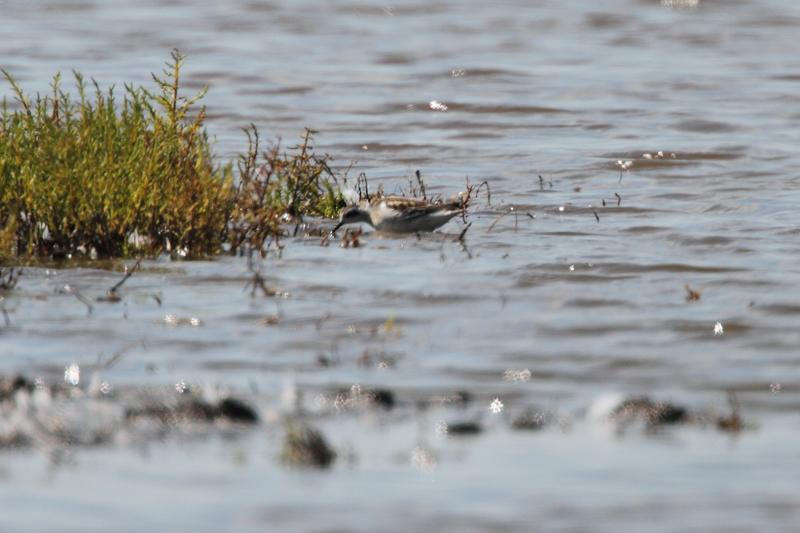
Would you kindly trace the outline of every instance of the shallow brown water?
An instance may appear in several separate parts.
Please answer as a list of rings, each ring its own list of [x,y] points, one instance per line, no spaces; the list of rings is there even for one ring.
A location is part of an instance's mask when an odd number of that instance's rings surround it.
[[[252,122],[291,145],[305,126],[319,130],[317,147],[394,193],[420,168],[431,191],[449,196],[464,188],[465,180],[490,182],[493,202],[474,207],[466,240],[472,259],[454,241],[463,227],[457,221],[422,239],[363,237],[361,248],[320,247],[318,237],[289,239],[282,257],[259,265],[269,284],[289,294],[280,298],[250,298],[246,261],[230,258],[194,263],[151,262],[123,286],[123,303],[86,306],[62,289],[67,284],[93,299],[118,280],[120,274],[88,268],[26,270],[17,290],[5,296],[10,325],[0,328],[0,372],[58,379],[73,361],[86,369],[125,346],[131,349],[101,377],[120,390],[191,383],[240,392],[256,404],[266,421],[235,439],[214,432],[201,439],[170,438],[141,447],[120,439],[112,446],[78,450],[55,468],[48,449],[0,454],[1,529],[167,529],[396,530],[791,530],[798,521],[797,454],[800,362],[798,112],[800,6],[786,0],[700,2],[696,9],[671,9],[655,1],[569,2],[402,2],[393,4],[241,1],[161,3],[0,1],[0,60],[29,90],[45,90],[52,72],[77,68],[105,83],[146,82],[175,46],[188,54],[188,87],[208,86],[209,127],[222,157],[232,157],[245,144],[241,128]],[[705,422],[658,431],[617,431],[591,416],[613,393],[652,396],[712,416],[728,413],[728,390],[734,390],[749,429],[732,436]],[[298,471],[279,466],[280,413],[289,409],[293,389],[342,456],[330,472]],[[398,401],[392,412],[320,409],[320,402],[353,385],[391,389]],[[513,432],[509,422],[527,406],[556,411],[566,423],[537,432]],[[474,437],[441,437],[440,424],[477,420],[485,430]],[[469,391],[473,400],[464,409],[437,400],[458,391]],[[529,380],[508,380],[508,371],[531,371]],[[686,302],[686,284],[702,293],[698,301]],[[496,416],[487,408],[496,396],[505,406]],[[617,160],[634,162],[621,178]]]

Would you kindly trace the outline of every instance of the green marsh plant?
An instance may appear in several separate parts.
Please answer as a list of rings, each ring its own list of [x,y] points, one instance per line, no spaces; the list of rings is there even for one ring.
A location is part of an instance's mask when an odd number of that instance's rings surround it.
[[[0,257],[57,257],[81,255],[111,258],[139,255],[157,255],[165,251],[184,257],[205,257],[225,251],[235,253],[255,249],[262,252],[266,242],[284,235],[287,223],[301,220],[304,215],[334,217],[344,202],[326,158],[314,155],[311,130],[305,131],[302,144],[291,153],[281,152],[278,145],[259,155],[258,131],[252,125],[247,131],[248,151],[239,158],[236,174],[233,163],[216,162],[205,126],[206,109],[198,104],[206,91],[188,97],[181,94],[180,87],[184,57],[175,50],[161,75],[153,75],[157,91],[126,84],[123,91],[104,90],[75,71],[76,98],[63,90],[60,75],[54,76],[49,94],[29,97],[8,71],[2,71],[12,90],[15,105],[3,99],[0,120]]]

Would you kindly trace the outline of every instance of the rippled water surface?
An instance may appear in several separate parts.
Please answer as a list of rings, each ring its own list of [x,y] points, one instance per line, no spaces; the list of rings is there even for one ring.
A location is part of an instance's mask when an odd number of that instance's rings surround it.
[[[198,438],[169,436],[143,447],[121,439],[113,445],[76,450],[56,461],[50,448],[0,454],[0,528],[11,530],[265,529],[314,531],[467,530],[790,530],[800,522],[798,487],[800,296],[799,238],[800,5],[788,0],[700,1],[695,8],[674,8],[646,0],[370,3],[287,1],[58,2],[1,0],[0,63],[30,91],[46,91],[51,74],[76,68],[106,84],[146,83],[175,47],[187,54],[186,83],[193,91],[208,84],[208,123],[219,156],[230,159],[245,146],[241,128],[255,122],[267,136],[293,144],[305,126],[318,130],[317,148],[389,192],[404,190],[419,168],[431,192],[448,196],[486,179],[491,188],[491,204],[482,193],[469,215],[465,251],[456,241],[464,222],[454,220],[438,234],[395,238],[364,235],[360,249],[321,246],[319,237],[288,238],[281,258],[270,258],[258,266],[279,297],[251,297],[247,261],[233,257],[207,262],[150,261],[123,286],[120,304],[93,302],[91,313],[64,285],[94,301],[121,275],[97,268],[26,269],[17,289],[4,297],[9,321],[0,323],[0,373],[59,379],[73,361],[88,374],[98,361],[127,350],[101,377],[117,390],[145,390],[185,383],[238,392],[256,405],[265,422],[235,439],[224,430]],[[340,455],[332,470],[289,470],[280,465],[281,413],[300,405],[311,411],[353,385],[391,390],[397,403],[392,411],[321,409],[314,420]],[[619,430],[591,415],[614,393],[675,402],[703,420],[659,431]],[[556,413],[560,422],[531,433],[512,429],[511,420],[529,406]],[[719,432],[713,420],[730,412],[729,390],[747,425],[741,433]],[[474,436],[442,435],[444,424],[477,421],[484,431]],[[446,399],[463,390],[471,399],[461,408]],[[686,285],[701,293],[698,301],[687,301]],[[505,406],[497,415],[488,409],[495,397]]]

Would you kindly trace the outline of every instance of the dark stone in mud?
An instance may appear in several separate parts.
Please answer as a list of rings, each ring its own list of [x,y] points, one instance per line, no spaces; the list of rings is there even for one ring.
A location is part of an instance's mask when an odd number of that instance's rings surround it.
[[[366,392],[369,396],[370,400],[373,404],[388,410],[393,408],[395,405],[395,400],[394,393],[387,389],[373,389]]]
[[[321,468],[326,468],[332,464],[336,456],[320,432],[306,425],[298,425],[290,424],[287,428],[280,459],[286,464],[296,466],[309,466]]]
[[[220,401],[218,405],[214,405],[204,400],[196,398],[190,398],[181,401],[174,405],[163,404],[149,405],[137,408],[128,408],[125,413],[126,419],[145,418],[152,418],[157,419],[166,424],[175,424],[183,421],[209,423],[221,418],[236,422],[251,424],[258,422],[258,417],[255,411],[242,401],[234,398],[226,398]]]
[[[656,424],[675,424],[683,422],[688,419],[687,410],[683,407],[670,404],[657,404],[654,412],[652,416],[652,422]]]
[[[33,445],[33,441],[29,435],[16,431],[12,432],[12,433],[5,435],[0,434],[0,449],[20,449],[27,448]]]
[[[0,378],[0,401],[12,398],[16,392],[23,389],[33,393],[35,387],[34,383],[25,377],[20,375],[11,377],[4,377]]]
[[[321,367],[326,368],[334,366],[337,364],[337,361],[332,357],[325,354],[318,354],[316,357],[316,364]]]
[[[191,392],[177,395],[173,393],[161,394],[156,391],[146,395],[131,394],[127,399],[130,403],[115,406],[109,405],[111,397],[106,394],[100,398],[79,387],[69,387],[58,383],[46,385],[19,375],[0,376],[0,451],[49,445],[90,447],[113,443],[115,432],[127,423],[135,432],[138,428],[135,423],[141,420],[154,424],[159,433],[192,424],[213,424],[218,421],[228,424],[256,424],[259,419],[256,410],[244,401],[234,397],[224,398],[218,402],[209,402]],[[43,403],[29,400],[33,393],[48,396]],[[95,411],[99,419],[93,419]],[[147,423],[144,430],[151,429]],[[117,394],[113,399],[121,400]]]
[[[460,391],[455,391],[449,398],[450,403],[458,405],[464,406],[472,401],[472,394],[468,391],[462,390]]]
[[[249,406],[242,401],[231,397],[222,400],[219,404],[219,412],[222,417],[235,422],[253,424],[258,422],[258,416],[253,408]]]
[[[395,406],[395,397],[393,392],[387,389],[363,389],[357,388],[343,389],[339,388],[336,393],[337,397],[342,398],[349,402],[360,407],[381,408],[388,410]]]
[[[682,423],[688,421],[688,412],[684,407],[664,402],[654,402],[646,397],[634,397],[626,400],[619,405],[612,413],[612,419],[624,422],[636,418],[640,418],[646,422],[649,426],[668,425]]]
[[[447,434],[454,436],[467,436],[480,434],[484,429],[476,422],[466,421],[464,422],[449,423],[447,426]]]

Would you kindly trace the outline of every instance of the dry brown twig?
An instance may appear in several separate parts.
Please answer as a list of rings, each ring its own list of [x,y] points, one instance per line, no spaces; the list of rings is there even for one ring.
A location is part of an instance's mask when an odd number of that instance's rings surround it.
[[[427,201],[426,188],[423,180],[422,179],[420,170],[418,169],[415,173],[419,190],[420,194],[421,192],[422,199]]]
[[[281,294],[279,290],[267,285],[265,280],[258,269],[255,266],[251,252],[248,258],[248,271],[252,274],[252,278],[245,286],[245,290],[251,287],[251,297],[254,297],[259,289],[265,297],[273,297]]]
[[[694,290],[687,284],[685,284],[686,296],[685,298],[687,302],[699,301],[701,297],[701,290]]]
[[[11,290],[15,288],[22,273],[22,270],[11,267],[10,268],[0,267],[0,290],[7,291]]]
[[[501,220],[513,211],[506,211],[508,212],[501,213],[493,222],[489,227],[486,232],[487,234],[491,232],[492,230],[499,222]]]
[[[93,311],[93,306],[90,300],[85,296],[76,288],[66,283],[58,292],[62,294],[71,294],[87,307],[87,314],[91,315]]]
[[[721,430],[733,433],[737,433],[745,429],[745,425],[740,413],[740,405],[734,391],[728,391],[728,400],[731,411],[728,416],[720,417],[717,420],[717,427]]]
[[[472,260],[473,256],[471,252],[466,245],[465,236],[467,232],[470,228],[473,222],[467,224],[458,237],[457,240],[460,244],[462,251],[467,254],[468,258]]]
[[[117,292],[128,279],[132,276],[135,271],[140,269],[142,258],[140,257],[132,267],[125,266],[124,277],[109,289],[104,296],[95,299],[99,302],[104,302],[115,303],[121,301],[122,299]]]

